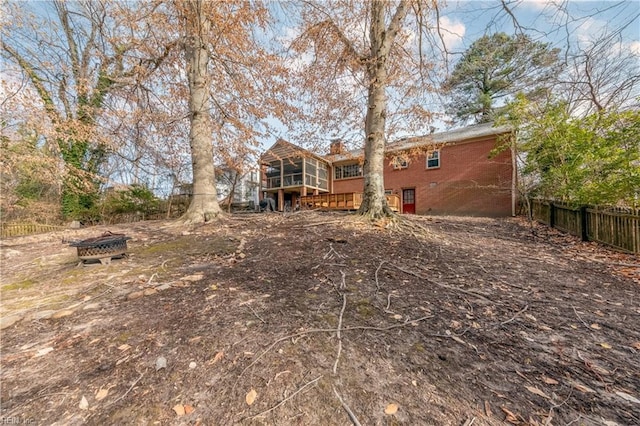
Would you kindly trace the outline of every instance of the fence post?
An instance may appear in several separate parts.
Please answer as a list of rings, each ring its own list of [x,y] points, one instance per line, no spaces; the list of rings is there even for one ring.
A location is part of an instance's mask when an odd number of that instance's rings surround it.
[[[550,202],[549,205],[549,226],[550,228],[554,228],[555,222],[555,207],[553,202]]]
[[[526,199],[528,206],[528,218],[531,222],[532,221],[535,219],[534,214],[534,203],[537,201],[533,200],[532,200],[527,197]]]
[[[587,206],[581,206],[579,210],[580,223],[581,239],[583,241],[587,241],[589,240],[588,236],[587,219]]]

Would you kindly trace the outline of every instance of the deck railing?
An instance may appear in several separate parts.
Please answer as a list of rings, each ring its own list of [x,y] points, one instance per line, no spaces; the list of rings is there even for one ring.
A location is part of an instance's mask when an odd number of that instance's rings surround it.
[[[363,197],[363,193],[351,192],[349,193],[325,194],[302,196],[300,200],[300,204],[302,208],[317,209],[342,210],[357,210],[361,205]],[[393,211],[400,212],[400,197],[395,194],[390,194],[385,196],[390,207]]]

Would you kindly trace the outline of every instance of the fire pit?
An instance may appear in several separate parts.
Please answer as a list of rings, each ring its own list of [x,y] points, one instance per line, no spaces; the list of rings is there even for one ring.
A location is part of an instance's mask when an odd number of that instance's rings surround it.
[[[90,260],[98,260],[103,264],[109,264],[112,258],[126,256],[127,246],[127,241],[132,237],[127,237],[123,234],[112,233],[108,231],[101,236],[78,241],[71,242],[69,245],[77,248],[78,258],[83,262]]]

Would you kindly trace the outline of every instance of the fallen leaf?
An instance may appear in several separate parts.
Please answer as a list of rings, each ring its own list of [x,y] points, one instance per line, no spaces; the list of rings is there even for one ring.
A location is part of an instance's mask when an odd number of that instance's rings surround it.
[[[257,396],[257,392],[252,388],[246,395],[245,400],[248,405],[252,405],[254,402]]]
[[[398,405],[394,403],[389,403],[391,404],[388,404],[384,411],[386,415],[391,415],[395,414],[398,410]]]
[[[176,416],[182,416],[186,414],[185,408],[182,404],[178,404],[173,407],[173,411],[178,415]]]
[[[189,405],[184,405],[185,414],[188,415],[192,413],[195,409],[193,406]]]
[[[466,342],[462,339],[455,335],[451,335],[450,337],[454,340],[461,344],[466,345]]]
[[[487,417],[491,417],[492,415],[492,410],[491,410],[489,402],[485,400],[484,403],[485,413]]]
[[[542,379],[544,383],[552,385],[555,385],[559,383],[557,380],[543,376]]]
[[[89,406],[88,402],[85,396],[82,396],[82,398],[79,404],[79,408],[83,410],[88,410]]]
[[[101,388],[96,394],[95,397],[96,401],[100,401],[106,397],[107,396],[108,396],[109,391],[110,390]]]
[[[624,392],[618,391],[615,394],[627,401],[637,403],[635,404],[640,404],[640,400],[631,395]]]
[[[594,323],[589,326],[593,329],[599,330],[602,328],[596,323]]]
[[[612,347],[612,346],[606,343],[600,343],[600,346],[606,349],[611,349]]]
[[[161,356],[157,358],[155,364],[156,371],[167,367],[167,361],[165,357]]]
[[[638,342],[636,342],[632,344],[632,347],[636,349],[640,350],[640,341]]]
[[[597,315],[601,317],[604,317],[605,315],[602,311],[598,310],[597,311],[593,312]]]
[[[594,362],[591,362],[591,367],[593,371],[600,375],[610,375],[611,373],[610,371],[603,367],[599,365]]]
[[[38,357],[40,357],[45,355],[53,351],[55,349],[52,347],[48,347],[38,350],[37,353],[33,356]]]
[[[127,344],[123,344],[118,347],[118,349],[121,351],[125,351],[131,348],[131,346]]]
[[[596,392],[592,389],[588,387],[581,384],[575,383],[572,385],[578,390],[584,393],[594,393]]]
[[[219,351],[214,357],[213,359],[209,361],[210,364],[214,364],[221,360],[224,356],[224,352],[223,351]]]
[[[398,314],[395,314],[394,316],[393,314],[393,318],[397,320],[401,320],[403,318],[402,315]]]
[[[546,399],[550,399],[543,391],[534,386],[525,386],[526,389],[530,392],[537,395],[542,397]]]
[[[504,407],[501,407],[502,410],[506,415],[505,421],[507,421],[514,424],[519,424],[520,422],[515,414],[511,412],[511,411]]]
[[[200,274],[196,274],[185,276],[180,278],[181,280],[186,281],[194,282],[202,280],[204,276],[201,272]]]

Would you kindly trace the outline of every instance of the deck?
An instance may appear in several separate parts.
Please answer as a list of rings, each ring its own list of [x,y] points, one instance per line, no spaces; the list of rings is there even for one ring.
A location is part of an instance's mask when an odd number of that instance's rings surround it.
[[[310,195],[300,197],[300,206],[304,209],[316,209],[339,210],[357,210],[361,205],[363,197],[363,193],[351,192],[350,193],[328,194]],[[400,197],[395,194],[385,195],[391,211],[400,212]]]

